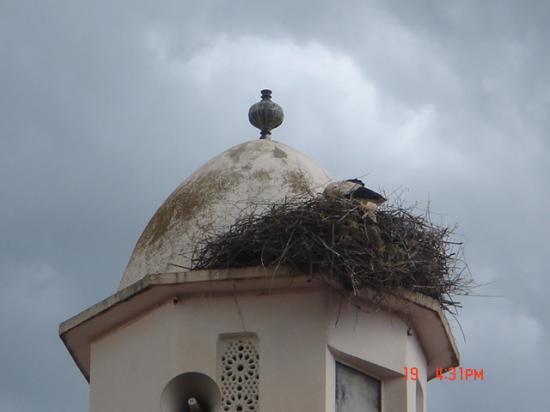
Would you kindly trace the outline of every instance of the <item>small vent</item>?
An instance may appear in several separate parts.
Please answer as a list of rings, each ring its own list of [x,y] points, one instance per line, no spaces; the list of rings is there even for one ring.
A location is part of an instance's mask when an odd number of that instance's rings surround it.
[[[255,335],[249,334],[244,335],[229,335],[221,337],[218,354],[219,359],[218,362],[220,386],[222,395],[222,410],[225,412],[255,412],[259,411],[259,395],[258,391],[259,383],[259,362],[258,339]]]

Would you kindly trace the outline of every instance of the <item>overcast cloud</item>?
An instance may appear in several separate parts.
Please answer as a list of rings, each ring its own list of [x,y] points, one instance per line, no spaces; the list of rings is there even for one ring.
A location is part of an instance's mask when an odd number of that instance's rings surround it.
[[[428,389],[430,411],[550,411],[548,392],[550,309],[548,305],[550,174],[550,115],[550,2],[546,1],[312,1],[48,1],[0,0],[0,299],[0,411],[88,411],[88,387],[57,336],[58,323],[115,292],[133,247],[149,218],[170,192],[200,165],[227,148],[258,136],[245,117],[249,106],[259,99],[259,90],[268,87],[285,110],[286,120],[273,137],[308,154],[339,179],[365,175],[368,185],[391,192],[398,189],[409,202],[429,203],[437,219],[458,224],[470,269],[479,283],[494,282],[477,292],[502,298],[467,297],[459,317],[466,339],[454,328],[464,367],[485,369],[485,382],[432,382]]]

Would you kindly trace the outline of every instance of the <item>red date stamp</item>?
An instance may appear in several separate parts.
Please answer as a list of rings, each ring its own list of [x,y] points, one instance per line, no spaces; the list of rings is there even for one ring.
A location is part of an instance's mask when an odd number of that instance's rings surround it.
[[[477,369],[473,368],[453,367],[451,368],[436,368],[436,378],[440,381],[483,381],[485,377],[483,368]],[[404,367],[404,372],[405,380],[417,381],[419,378],[419,371],[417,367]]]

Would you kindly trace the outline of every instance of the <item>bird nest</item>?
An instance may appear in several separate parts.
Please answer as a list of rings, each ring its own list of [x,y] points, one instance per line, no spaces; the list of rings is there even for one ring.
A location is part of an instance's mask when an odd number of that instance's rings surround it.
[[[274,267],[285,266],[306,274],[330,280],[337,279],[348,289],[356,293],[365,287],[381,294],[402,289],[418,292],[436,299],[446,311],[460,306],[454,297],[468,292],[470,283],[465,264],[461,258],[461,244],[451,240],[453,228],[439,226],[432,223],[427,214],[421,215],[414,213],[413,209],[394,205],[383,206],[376,213],[376,221],[365,215],[357,202],[349,199],[330,199],[323,196],[300,196],[269,205],[262,213],[243,212],[225,232],[212,235],[198,244],[192,257],[192,269],[201,269],[258,266]]]

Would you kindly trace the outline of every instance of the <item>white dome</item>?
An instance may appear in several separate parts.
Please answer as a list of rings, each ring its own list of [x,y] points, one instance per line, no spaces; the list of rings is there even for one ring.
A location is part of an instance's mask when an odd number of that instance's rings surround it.
[[[208,233],[222,230],[232,224],[242,210],[259,203],[271,203],[287,197],[308,192],[316,193],[321,191],[331,179],[326,171],[305,155],[286,145],[267,139],[258,139],[235,146],[215,157],[199,169],[179,186],[160,207],[150,221],[137,243],[120,284],[121,289],[141,279],[146,275],[158,273],[181,272],[183,267],[189,267],[194,245]]]

